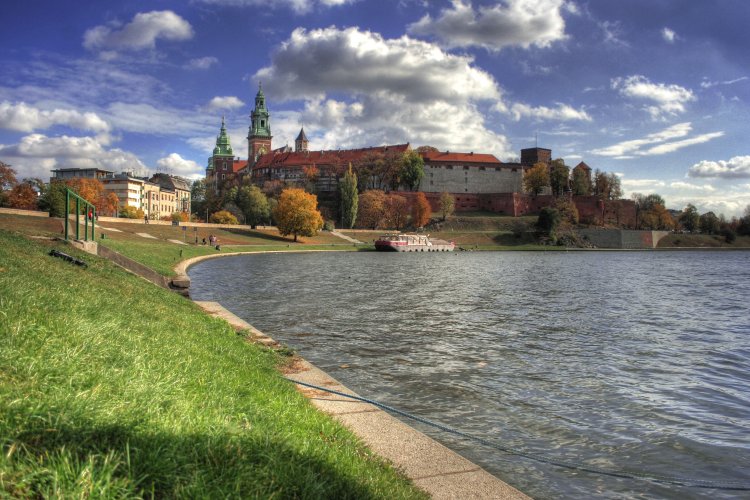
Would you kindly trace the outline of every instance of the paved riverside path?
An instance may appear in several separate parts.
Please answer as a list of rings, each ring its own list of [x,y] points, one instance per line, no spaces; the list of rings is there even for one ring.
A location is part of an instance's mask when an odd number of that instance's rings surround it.
[[[336,236],[340,238],[355,244],[363,244],[363,242],[354,238],[348,236],[343,234],[336,231],[331,231],[331,235]]]
[[[419,487],[436,499],[530,499],[527,496],[431,438],[412,428],[375,406],[318,390],[297,385],[298,390],[310,400],[314,406],[329,414],[346,426],[376,453],[393,463],[395,467],[401,470]],[[303,359],[284,374],[289,378],[351,395],[357,395],[315,366]],[[234,327],[249,330],[254,340],[265,345],[274,345],[275,341],[232,313],[216,302],[195,301],[199,306],[210,314],[226,320]]]

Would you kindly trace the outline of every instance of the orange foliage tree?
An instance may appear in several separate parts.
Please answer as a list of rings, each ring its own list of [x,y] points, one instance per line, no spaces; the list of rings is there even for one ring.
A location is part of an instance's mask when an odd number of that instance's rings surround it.
[[[29,183],[23,182],[23,183],[15,185],[11,190],[8,196],[7,202],[9,207],[17,209],[30,210],[36,210],[38,198],[37,194]]]
[[[386,212],[389,225],[395,229],[400,231],[406,224],[409,213],[409,205],[408,201],[405,197],[392,193],[387,196],[386,203]]]
[[[323,217],[317,208],[317,196],[306,192],[302,189],[296,188],[290,188],[283,191],[280,196],[274,212],[274,217],[281,236],[293,235],[295,243],[299,236],[314,236],[324,225]]]
[[[118,209],[119,199],[115,193],[107,191],[102,182],[97,179],[80,178],[69,179],[64,181],[65,185],[76,192],[80,196],[89,202],[95,205],[98,214],[107,214],[114,215]]]
[[[357,221],[357,226],[363,228],[376,229],[384,226],[386,222],[386,210],[387,196],[382,190],[368,190],[359,195],[358,200]]]
[[[417,228],[424,227],[430,220],[431,214],[432,212],[431,207],[424,193],[420,191],[417,194],[412,205],[412,225]]]

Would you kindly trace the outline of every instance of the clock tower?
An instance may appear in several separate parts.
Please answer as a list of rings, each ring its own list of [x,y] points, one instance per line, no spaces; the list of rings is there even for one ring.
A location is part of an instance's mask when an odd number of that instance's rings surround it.
[[[259,83],[259,89],[255,98],[255,107],[250,115],[251,119],[251,124],[248,135],[248,164],[254,164],[261,155],[271,152],[272,139],[270,123],[270,115],[266,107],[264,94]]]

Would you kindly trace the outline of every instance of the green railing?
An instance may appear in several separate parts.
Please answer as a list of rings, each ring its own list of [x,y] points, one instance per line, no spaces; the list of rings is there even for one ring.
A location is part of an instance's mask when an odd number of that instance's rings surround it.
[[[84,210],[84,241],[89,241],[89,221],[91,225],[91,240],[95,242],[94,228],[96,217],[96,207],[92,204],[80,196],[73,190],[66,188],[65,214],[66,214],[65,233],[65,240],[69,240],[69,216],[70,212],[71,196],[75,199],[75,239],[80,240],[80,225],[81,206]]]

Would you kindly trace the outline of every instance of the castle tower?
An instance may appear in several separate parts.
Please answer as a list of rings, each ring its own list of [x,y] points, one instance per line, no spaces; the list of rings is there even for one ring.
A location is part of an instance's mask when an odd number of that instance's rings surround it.
[[[305,134],[303,126],[300,132],[295,141],[295,152],[304,152],[308,151],[308,146],[309,142]]]
[[[233,150],[226,129],[224,116],[223,116],[219,135],[217,137],[215,146],[212,156],[208,158],[208,165],[206,171],[206,177],[211,180],[215,187],[218,185],[218,181],[224,179],[233,172],[233,163],[234,159]]]
[[[251,119],[251,124],[248,135],[248,164],[254,164],[258,157],[271,151],[272,138],[270,124],[270,116],[265,103],[265,97],[260,84],[255,99],[255,107],[250,115]]]

